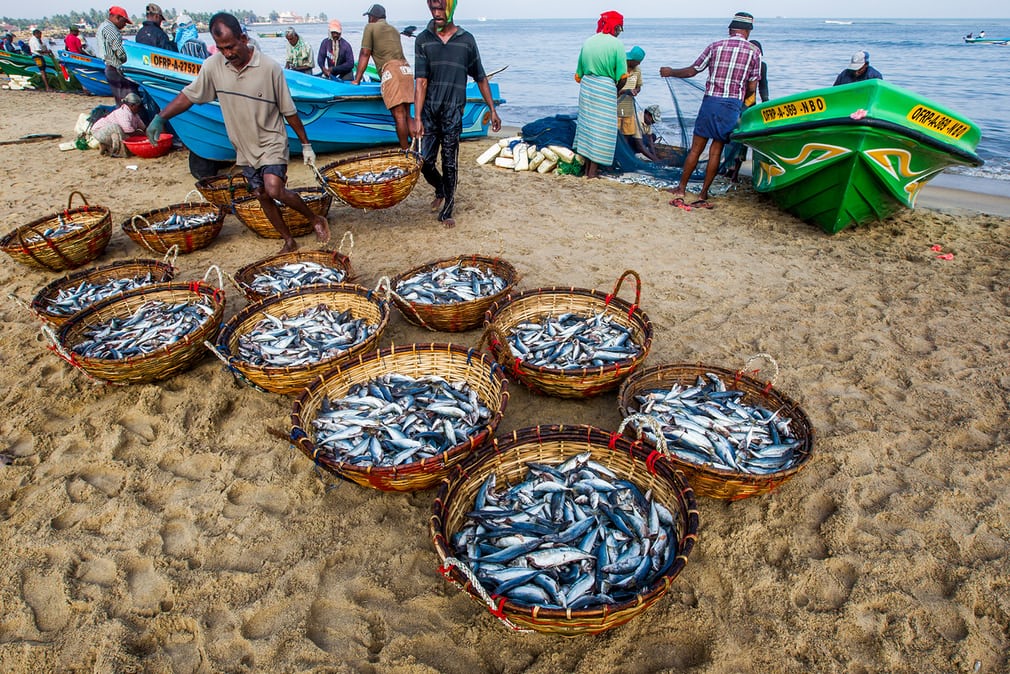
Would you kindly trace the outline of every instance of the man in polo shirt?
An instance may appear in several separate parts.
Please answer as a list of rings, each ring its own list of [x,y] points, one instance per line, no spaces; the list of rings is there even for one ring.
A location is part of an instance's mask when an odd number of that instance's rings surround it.
[[[435,197],[431,204],[432,211],[439,211],[438,219],[448,228],[456,225],[453,216],[458,169],[459,142],[462,131],[462,115],[466,101],[467,76],[474,78],[491,115],[491,129],[497,133],[501,126],[475,40],[471,34],[453,23],[452,13],[456,4],[455,0],[426,0],[433,19],[416,39],[414,64],[415,72],[414,118],[412,128],[413,137],[421,139],[422,172],[427,182],[435,188]],[[442,168],[441,174],[434,164],[441,146]]]
[[[363,14],[369,18],[363,33],[357,67],[352,83],[356,85],[360,83],[370,58],[374,58],[376,67],[380,74],[381,88],[384,103],[393,116],[399,144],[404,149],[409,148],[409,107],[414,97],[414,78],[412,69],[404,57],[399,33],[397,29],[386,22],[386,12],[383,6],[374,4]]]
[[[285,188],[289,150],[284,120],[291,126],[301,143],[304,160],[307,165],[315,165],[315,156],[297,112],[280,65],[251,46],[235,16],[220,12],[211,18],[209,29],[218,51],[204,62],[196,79],[185,87],[154,119],[148,127],[148,137],[154,145],[164,128],[165,121],[188,110],[194,104],[208,103],[216,98],[219,102],[229,138],[236,150],[236,160],[268,219],[284,241],[282,252],[294,251],[297,246],[274,200],[278,200],[309,219],[320,242],[329,241],[329,225],[325,217],[313,213],[296,192]]]
[[[123,43],[121,31],[127,24],[133,24],[125,9],[119,6],[113,6],[109,9],[108,18],[99,25],[97,32],[100,54],[105,64],[105,74],[113,94],[117,107],[122,105],[124,98],[130,93],[136,93],[139,88],[136,84],[125,78],[121,68],[127,59]]]
[[[753,24],[753,15],[739,11],[728,25],[729,38],[710,43],[692,65],[677,69],[662,67],[659,74],[664,77],[691,78],[708,68],[709,73],[705,88],[705,93],[695,124],[692,144],[685,161],[679,186],[672,191],[674,198],[670,203],[689,211],[691,207],[712,208],[708,201],[708,191],[719,167],[722,150],[739,120],[744,99],[755,94],[760,77],[761,58],[758,49],[748,41]],[[684,201],[687,184],[709,139],[711,143],[705,176],[699,200],[688,205]]]

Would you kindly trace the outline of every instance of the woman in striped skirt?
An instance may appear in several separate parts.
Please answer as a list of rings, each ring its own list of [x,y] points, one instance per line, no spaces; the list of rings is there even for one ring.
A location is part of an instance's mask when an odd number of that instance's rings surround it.
[[[596,177],[599,165],[609,166],[613,163],[618,127],[617,104],[617,94],[627,77],[627,65],[624,46],[617,37],[623,30],[623,16],[615,11],[603,12],[598,22],[597,33],[583,43],[579,56],[575,77],[580,84],[579,107],[574,150],[587,159],[586,176],[590,178]]]

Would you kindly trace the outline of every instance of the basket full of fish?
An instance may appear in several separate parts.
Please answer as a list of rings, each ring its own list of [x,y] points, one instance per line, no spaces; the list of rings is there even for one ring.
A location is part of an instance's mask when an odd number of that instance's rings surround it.
[[[175,245],[180,253],[186,254],[208,246],[220,233],[226,213],[225,209],[208,202],[188,202],[171,205],[135,215],[121,224],[125,234],[140,246],[157,253],[166,253]]]
[[[674,363],[640,370],[626,380],[618,391],[621,415],[642,414],[656,419],[664,437],[668,457],[686,476],[697,494],[725,500],[736,500],[769,492],[785,483],[809,463],[813,452],[814,431],[806,414],[796,402],[772,387],[771,381],[763,382],[744,372],[702,364]],[[645,438],[656,443],[656,429],[644,428]]]
[[[102,300],[75,314],[54,333],[48,332],[53,342],[53,349],[66,361],[94,378],[105,382],[126,384],[143,383],[165,379],[190,368],[206,355],[204,341],[215,336],[221,324],[225,308],[225,297],[223,291],[203,282],[170,282],[144,286]]]
[[[276,239],[282,238],[266,215],[257,197],[249,196],[233,201],[233,208],[235,215],[245,226],[263,238]],[[306,205],[312,213],[326,217],[332,205],[333,197],[325,191],[315,187],[289,188],[299,194]],[[283,203],[276,200],[274,202],[279,210],[282,218],[294,238],[306,235],[313,231],[312,223],[307,217]]]
[[[290,394],[302,390],[321,374],[344,361],[373,348],[388,324],[390,309],[388,302],[369,289],[353,284],[333,285],[297,288],[250,304],[226,322],[219,334],[215,351],[232,372],[261,389],[275,393]]]
[[[177,268],[166,260],[142,259],[126,260],[74,272],[57,279],[44,286],[34,297],[30,304],[30,310],[47,323],[58,327],[74,315],[101,300],[139,287],[173,280]]]
[[[337,476],[363,486],[389,491],[416,491],[435,486],[455,466],[491,440],[508,403],[507,383],[500,368],[488,354],[454,344],[435,343],[394,346],[359,357],[324,374],[300,395],[293,406],[291,442],[318,465]]]
[[[15,261],[28,266],[53,271],[62,271],[76,268],[91,262],[104,252],[111,238],[112,232],[111,212],[108,208],[90,205],[84,195],[77,191],[70,193],[66,209],[18,227],[0,239],[0,248]],[[84,202],[83,206],[73,207],[75,194]]]
[[[230,212],[234,201],[248,197],[252,195],[244,175],[222,174],[199,179],[194,186],[207,201],[223,208]]]
[[[441,563],[438,571],[511,628],[567,636],[602,632],[626,623],[660,600],[687,562],[697,537],[698,515],[693,491],[679,471],[646,443],[586,425],[524,427],[505,437],[496,437],[491,446],[454,469],[438,490],[428,528]]]
[[[653,324],[640,308],[641,280],[636,272],[628,270],[619,277],[611,294],[580,288],[540,288],[509,295],[494,303],[485,314],[483,340],[505,370],[534,391],[563,398],[578,398],[595,396],[615,388],[642,363],[652,345]],[[629,277],[635,280],[635,299],[632,304],[617,296],[624,281]]]
[[[249,301],[256,301],[277,294],[300,288],[333,285],[352,281],[351,264],[349,257],[337,251],[314,249],[312,250],[300,250],[273,255],[240,268],[234,276],[234,281]]]
[[[392,300],[405,318],[412,323],[434,331],[460,332],[478,328],[487,308],[513,290],[518,280],[518,274],[513,266],[503,259],[474,255],[464,255],[426,263],[396,276],[390,283]]]
[[[394,206],[409,195],[417,181],[423,164],[420,154],[413,150],[396,149],[370,153],[342,159],[326,165],[316,171],[317,180],[322,188],[351,207],[366,209],[382,209]]]

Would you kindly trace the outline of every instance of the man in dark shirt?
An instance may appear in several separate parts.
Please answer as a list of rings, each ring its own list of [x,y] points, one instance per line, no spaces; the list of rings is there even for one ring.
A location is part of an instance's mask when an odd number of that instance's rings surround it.
[[[178,48],[175,42],[171,40],[161,26],[165,18],[159,5],[150,2],[146,7],[146,18],[136,36],[137,43],[177,52]]]
[[[491,115],[491,129],[497,133],[501,126],[475,40],[471,34],[453,23],[451,12],[447,13],[447,0],[426,0],[433,19],[417,37],[415,47],[415,116],[412,127],[412,137],[419,138],[423,165],[422,172],[427,182],[435,188],[435,196],[430,208],[440,211],[438,218],[447,227],[454,227],[453,209],[458,170],[459,141],[462,130],[462,116],[466,101],[467,76],[474,78]],[[441,174],[434,163],[441,146],[442,168]]]
[[[352,48],[346,39],[342,39],[342,26],[339,20],[334,19],[329,22],[330,37],[323,39],[320,45],[317,57],[317,62],[322,72],[321,77],[336,80],[350,80],[353,76],[355,62]]]
[[[849,66],[838,75],[834,83],[835,86],[872,79],[883,79],[882,74],[871,66],[869,64],[869,53],[866,51],[858,51],[852,56]]]

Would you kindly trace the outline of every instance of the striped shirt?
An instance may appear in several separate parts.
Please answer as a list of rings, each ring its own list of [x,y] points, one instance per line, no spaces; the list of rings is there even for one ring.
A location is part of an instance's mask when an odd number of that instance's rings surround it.
[[[705,94],[714,97],[744,100],[746,89],[746,82],[760,81],[760,70],[761,58],[757,48],[741,36],[734,35],[729,38],[710,43],[692,65],[698,72],[708,69],[709,73],[705,88]]]
[[[97,29],[97,35],[99,44],[100,54],[106,64],[120,70],[122,65],[126,62],[127,58],[124,47],[121,33],[117,27],[108,20],[104,20]]]

